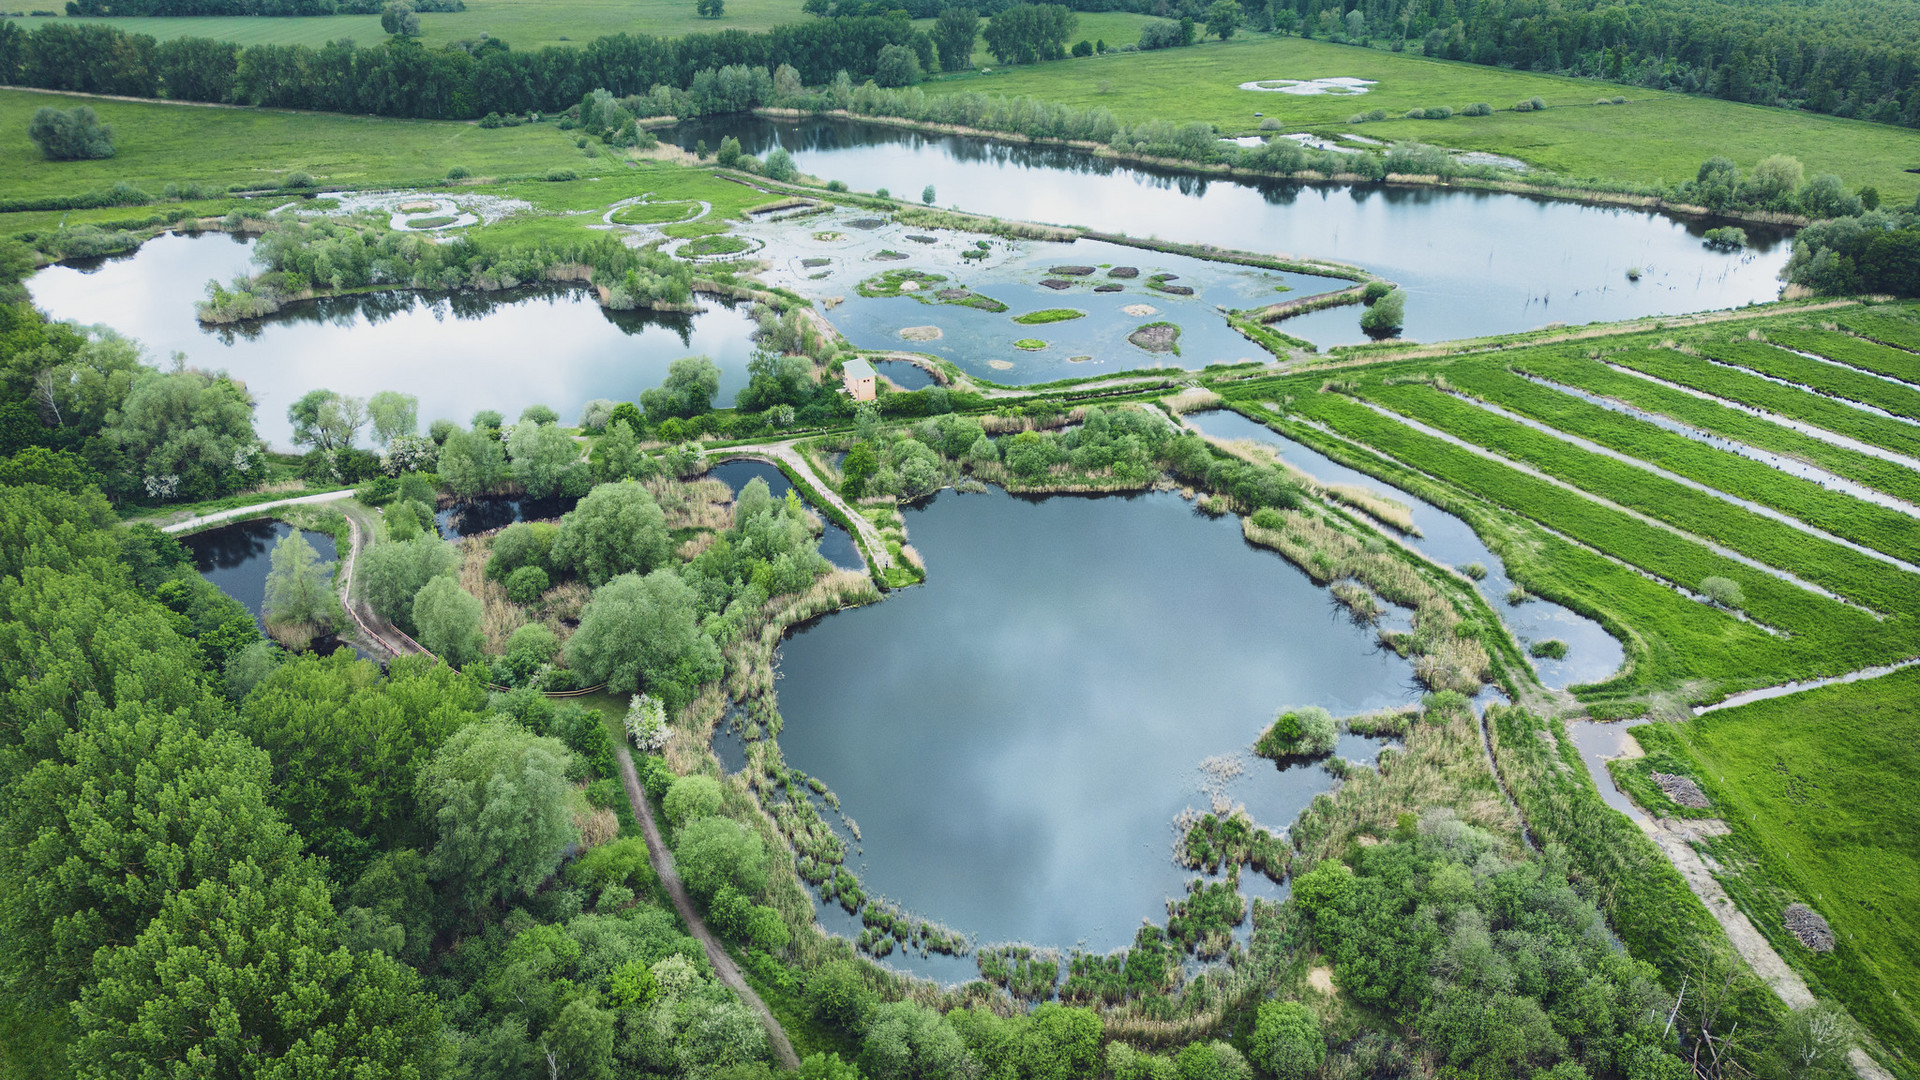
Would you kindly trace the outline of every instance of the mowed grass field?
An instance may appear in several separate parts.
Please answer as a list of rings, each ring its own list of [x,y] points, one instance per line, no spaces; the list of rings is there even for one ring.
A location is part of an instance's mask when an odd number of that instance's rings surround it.
[[[1695,775],[1733,831],[1734,850],[1758,864],[1728,883],[1750,915],[1787,955],[1833,993],[1911,1065],[1920,1059],[1920,831],[1920,668],[1909,668],[1879,678],[1821,689],[1708,714],[1681,724],[1636,728],[1633,733],[1650,749],[1679,750],[1699,766]],[[1824,955],[1805,948],[1783,930],[1780,908],[1792,901],[1804,902],[1824,916],[1834,928],[1838,948]]]
[[[467,0],[466,12],[421,13],[422,40],[430,46],[479,37],[482,33],[504,40],[517,49],[568,43],[579,44],[598,36],[622,32],[671,37],[733,29],[757,31],[804,19],[799,0],[726,0],[725,17],[716,20],[697,17],[693,0],[566,0],[565,4],[530,0]],[[385,40],[378,15],[343,15],[322,17],[184,17],[80,19],[24,18],[16,22],[26,30],[51,21],[105,23],[161,39],[195,36],[244,44],[319,44],[347,37],[366,45]]]
[[[1705,158],[1720,153],[1747,167],[1773,153],[1793,154],[1814,174],[1833,171],[1853,187],[1873,184],[1888,201],[1911,202],[1920,191],[1920,159],[1920,131],[1586,80],[1541,75],[1289,37],[1244,34],[1230,41],[1147,53],[1125,53],[944,77],[925,86],[928,93],[973,92],[1022,95],[1079,107],[1105,106],[1127,123],[1156,118],[1213,123],[1228,135],[1257,131],[1261,113],[1281,120],[1287,131],[1352,132],[1382,140],[1415,140],[1456,148],[1510,154],[1536,166],[1571,176],[1653,184],[1690,179]],[[1348,118],[1377,108],[1400,118],[1411,108],[1486,102],[1501,110],[1535,95],[1547,101],[1547,111],[1433,121],[1397,119],[1354,127]],[[1367,94],[1307,96],[1239,90],[1239,84],[1256,80],[1352,77],[1377,81]],[[1599,97],[1627,96],[1625,105],[1593,105]]]
[[[324,184],[416,182],[443,178],[452,166],[465,166],[475,177],[535,174],[566,167],[584,175],[619,167],[600,152],[590,157],[574,146],[574,137],[550,123],[488,130],[471,123],[405,120],[329,114],[93,99],[23,91],[0,91],[0,192],[12,200],[56,196],[105,187],[124,180],[158,196],[166,183],[277,186],[292,172],[305,171]],[[115,157],[99,161],[53,162],[45,160],[25,134],[33,111],[43,106],[66,107],[86,103],[114,128]]]

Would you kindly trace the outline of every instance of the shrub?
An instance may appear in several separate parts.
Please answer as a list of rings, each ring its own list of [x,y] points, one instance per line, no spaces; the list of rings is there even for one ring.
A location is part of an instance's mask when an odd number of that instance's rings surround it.
[[[665,814],[674,828],[679,828],[694,820],[713,816],[721,807],[723,795],[719,782],[710,776],[697,774],[680,777],[673,782],[662,802]]]
[[[544,179],[549,182],[565,182],[577,180],[579,175],[574,171],[569,169],[555,169],[548,172]]]
[[[1522,101],[1515,104],[1513,111],[1520,113],[1525,113],[1533,111],[1534,106],[1528,101]]]
[[[1625,104],[1627,101],[1627,97],[1616,95],[1610,99],[1610,103],[1616,105]]]
[[[1316,1018],[1310,1009],[1297,1002],[1265,1001],[1259,1006],[1250,1049],[1255,1063],[1279,1080],[1302,1080],[1318,1071],[1325,1059],[1325,1044]]]
[[[765,175],[774,180],[785,182],[793,180],[800,174],[790,154],[785,148],[778,147],[768,153],[764,168]]]
[[[471,173],[469,169],[463,166],[456,165],[450,168],[445,176],[449,180],[458,180],[470,177]]]
[[[317,182],[313,176],[303,171],[296,171],[288,175],[281,185],[284,190],[302,190],[315,187]]]
[[[1477,117],[1491,115],[1493,109],[1489,103],[1482,102],[1469,105],[1462,109],[1460,114],[1464,116]]]
[[[1706,246],[1715,250],[1730,251],[1742,250],[1748,246],[1749,240],[1743,228],[1736,226],[1724,226],[1707,230],[1703,237]]]
[[[859,963],[848,960],[839,960],[823,965],[807,977],[804,1000],[810,1014],[818,1021],[840,1030],[859,1031],[878,1002],[877,996],[865,981]]]
[[[114,156],[111,125],[101,125],[93,108],[82,105],[66,110],[43,106],[35,112],[29,124],[28,135],[47,159],[59,161],[104,159]]]
[[[1528,103],[1533,111],[1542,111],[1546,109],[1547,105],[1542,97],[1535,96],[1528,99]]]
[[[1716,576],[1710,576],[1701,581],[1699,591],[1712,603],[1726,609],[1738,609],[1744,605],[1744,595],[1740,586],[1729,578]]]
[[[1284,763],[1292,760],[1322,757],[1331,754],[1337,742],[1338,732],[1336,723],[1324,708],[1308,707],[1281,713],[1256,744],[1254,753]]]
[[[1361,327],[1371,334],[1387,336],[1398,332],[1404,325],[1404,302],[1405,294],[1403,290],[1394,289],[1366,309],[1360,318]]]
[[[1363,302],[1370,305],[1393,291],[1393,287],[1390,283],[1383,281],[1374,281],[1367,283],[1363,291]]]
[[[523,605],[536,603],[551,585],[548,573],[542,567],[529,565],[520,567],[509,574],[506,581],[507,598],[514,603]]]
[[[1568,652],[1568,647],[1565,642],[1557,639],[1545,639],[1533,643],[1529,648],[1529,654],[1533,657],[1559,660],[1565,658]]]

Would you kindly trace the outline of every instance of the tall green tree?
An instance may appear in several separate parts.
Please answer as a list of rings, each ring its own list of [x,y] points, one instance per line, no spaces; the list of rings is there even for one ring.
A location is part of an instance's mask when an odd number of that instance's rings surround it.
[[[316,635],[332,632],[344,622],[344,613],[332,587],[331,564],[323,564],[300,530],[294,529],[280,538],[270,555],[271,568],[266,578],[262,617],[271,630],[304,640]]]
[[[960,71],[971,67],[971,57],[979,31],[979,15],[973,8],[949,6],[943,9],[936,20],[932,35],[937,47],[940,64],[944,71]]]
[[[671,552],[671,540],[664,514],[650,493],[640,484],[631,480],[595,486],[573,511],[563,516],[550,556],[555,569],[576,573],[597,587],[624,573],[644,573],[664,564]]]
[[[281,667],[254,687],[240,712],[239,728],[268,753],[272,762],[271,801],[290,824],[348,880],[359,873],[378,849],[424,842],[431,836],[417,817],[416,772],[455,730],[478,719],[485,704],[485,689],[474,681],[419,656],[395,659],[385,674],[372,661],[356,660],[344,649],[329,658],[303,657]]]
[[[413,971],[381,952],[351,952],[339,945],[339,923],[325,879],[309,866],[268,869],[246,860],[222,875],[170,894],[138,937],[103,954],[74,1012],[79,1034],[69,1057],[76,1076],[90,1080],[168,1080],[185,1075],[247,1077],[348,1076],[426,1077],[439,1073],[443,1038],[437,1006]]]
[[[438,463],[439,475],[453,493],[460,496],[472,496],[486,493],[504,480],[508,474],[504,450],[500,442],[482,430],[451,432],[442,445]]]
[[[420,771],[416,786],[424,817],[433,822],[439,837],[431,855],[436,876],[448,882],[466,905],[476,906],[533,889],[551,875],[578,834],[571,815],[573,789],[566,779],[571,756],[560,740],[533,735],[513,722],[496,717],[463,727],[448,739]]]
[[[103,445],[119,455],[125,474],[112,479],[118,492],[160,500],[175,498],[197,500],[228,494],[265,476],[266,459],[253,425],[254,403],[243,385],[225,376],[182,367],[166,373],[149,369],[139,374],[118,410],[108,416],[100,435]]]
[[[460,555],[457,546],[434,535],[421,534],[407,540],[378,544],[366,549],[360,554],[356,571],[358,594],[380,615],[411,631],[416,629],[413,619],[413,602],[420,590],[433,578],[453,576],[458,571]]]
[[[292,439],[296,445],[306,445],[328,451],[351,447],[368,418],[366,400],[323,389],[311,390],[287,408],[287,416],[293,428]]]
[[[696,610],[697,596],[687,583],[670,571],[659,570],[645,576],[625,574],[596,590],[575,633],[565,642],[567,664],[593,682],[604,682],[613,693],[644,691],[662,699],[673,712],[689,702],[699,686],[720,676],[722,667],[718,646],[700,630]]]
[[[67,161],[111,158],[114,154],[112,125],[102,124],[91,107],[84,105],[65,110],[44,106],[36,110],[29,124],[28,135],[48,160]]]
[[[670,417],[693,417],[711,410],[713,397],[717,393],[720,381],[720,370],[712,360],[702,355],[677,359],[670,364],[668,375],[660,387],[643,391],[639,402],[647,417],[655,421]]]
[[[578,495],[584,491],[588,469],[582,459],[582,446],[556,424],[524,421],[515,426],[507,442],[514,478],[533,498],[545,498],[572,487]]]
[[[415,434],[418,423],[418,400],[416,396],[389,390],[376,393],[369,398],[366,407],[371,423],[373,438],[384,447],[398,436]]]
[[[479,659],[483,641],[483,604],[463,588],[454,577],[438,576],[428,581],[414,597],[412,621],[418,631],[420,643],[451,665],[462,667]]]

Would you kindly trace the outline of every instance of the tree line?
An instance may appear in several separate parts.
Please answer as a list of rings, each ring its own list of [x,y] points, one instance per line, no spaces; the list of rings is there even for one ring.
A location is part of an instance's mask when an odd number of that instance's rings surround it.
[[[840,70],[861,81],[874,76],[883,47],[894,45],[924,50],[928,67],[933,59],[931,39],[897,16],[813,20],[756,34],[732,30],[673,39],[627,33],[598,37],[581,48],[551,47],[518,53],[497,39],[432,48],[400,36],[370,48],[339,40],[317,48],[301,45],[249,46],[190,37],[165,41],[99,24],[49,24],[31,32],[0,21],[0,83],[67,91],[435,119],[473,119],[492,113],[558,112],[597,88],[621,97],[649,93],[655,87],[688,88],[698,73],[736,65],[765,70],[790,65],[808,85],[829,84]]]

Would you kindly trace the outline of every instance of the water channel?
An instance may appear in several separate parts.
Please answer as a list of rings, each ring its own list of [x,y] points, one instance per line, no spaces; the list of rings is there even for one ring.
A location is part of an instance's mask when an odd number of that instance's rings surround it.
[[[1358,264],[1408,288],[1406,337],[1426,341],[1526,330],[1557,322],[1572,324],[1729,307],[1776,299],[1789,245],[1779,232],[1746,225],[1754,247],[1734,254],[1708,250],[1700,237],[1714,222],[1681,220],[1649,212],[1495,193],[1413,187],[1226,180],[1124,165],[1083,152],[956,136],[931,136],[875,123],[820,119],[787,123],[733,115],[685,122],[665,134],[681,146],[716,145],[729,134],[755,155],[780,145],[791,151],[801,171],[866,191],[884,188],[909,201],[931,183],[938,205],[1006,217],[1275,254],[1310,256]],[[1333,308],[1287,320],[1279,328],[1323,346],[1362,341],[1357,308]]]

